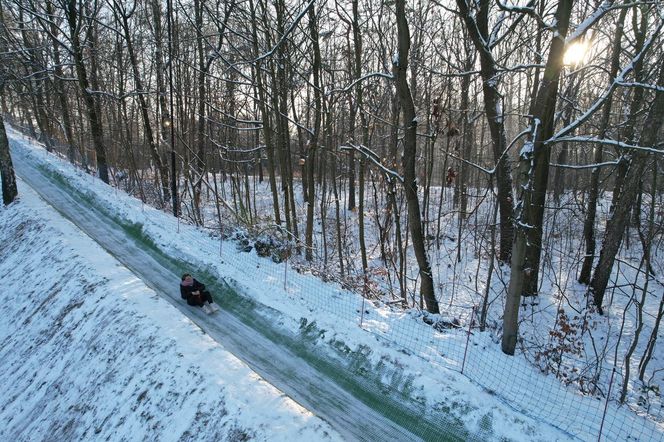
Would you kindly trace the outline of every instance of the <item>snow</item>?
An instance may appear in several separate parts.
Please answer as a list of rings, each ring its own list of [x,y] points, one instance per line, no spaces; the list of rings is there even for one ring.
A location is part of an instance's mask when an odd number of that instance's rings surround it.
[[[495,118],[497,123],[500,124],[504,122],[504,118],[502,105],[500,101],[497,101],[495,106],[496,118]]]
[[[567,37],[565,41],[565,45],[568,46],[581,37],[590,29],[611,9],[613,1],[605,0],[602,4],[598,6],[596,10],[581,23],[577,27],[574,32],[570,33]]]
[[[525,158],[529,157],[533,154],[534,150],[534,146],[533,142],[529,140],[529,141],[525,142],[522,147],[519,154],[520,157]]]
[[[588,108],[588,109],[567,125],[559,130],[546,142],[550,143],[570,134],[590,118],[594,113],[598,111],[617,87],[625,81],[625,79],[638,63],[638,60],[642,59],[656,41],[664,24],[664,21],[660,21],[652,34],[645,42],[641,51],[632,58],[615,78]]]
[[[24,441],[43,440],[249,440],[343,440],[331,427],[269,384],[201,330],[194,322],[181,314],[88,237],[41,200],[24,182],[19,180],[20,201],[0,211],[0,237],[3,243],[0,271],[5,277],[0,317],[0,365],[5,376],[0,381],[2,397],[0,440]]]
[[[214,338],[200,330],[205,321],[214,321],[214,317],[189,317],[79,230],[36,196],[23,181],[19,181],[20,201],[0,211],[2,247],[0,266],[3,275],[22,275],[18,278],[5,277],[5,298],[0,316],[0,368],[16,376],[5,376],[0,385],[4,405],[0,412],[0,439],[31,440],[57,436],[61,439],[160,440],[200,439],[241,440],[244,434],[255,440],[341,440],[340,432],[319,418],[266,381],[267,373],[258,375]],[[426,404],[426,415],[442,411],[481,440],[596,440],[605,402],[562,387],[556,378],[540,374],[525,359],[503,356],[489,332],[468,334],[464,328],[436,331],[422,321],[419,312],[406,312],[367,300],[307,273],[297,273],[289,266],[237,250],[232,241],[222,241],[97,181],[10,130],[9,135],[16,161],[37,161],[119,218],[142,226],[142,231],[166,254],[222,278],[251,300],[281,313],[279,326],[293,332],[312,329],[315,347],[337,343],[358,359],[348,369],[376,371],[386,386],[394,385]],[[603,440],[646,440],[664,440],[664,427],[609,403]],[[467,323],[476,312],[467,310],[461,324]],[[389,367],[382,373],[376,367]]]

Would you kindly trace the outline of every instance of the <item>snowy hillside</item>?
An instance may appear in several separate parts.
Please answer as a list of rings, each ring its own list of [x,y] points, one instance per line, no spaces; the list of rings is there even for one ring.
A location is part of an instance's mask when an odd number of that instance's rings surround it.
[[[271,386],[174,308],[70,223],[64,220],[21,182],[19,201],[0,211],[0,271],[4,278],[0,320],[0,368],[5,375],[1,379],[0,441],[72,440],[272,440],[340,440],[338,434],[327,424]]]
[[[0,269],[6,277],[5,288],[11,301],[3,303],[0,330],[3,372],[22,373],[1,382],[6,405],[1,410],[0,438],[31,440],[60,435],[60,439],[249,440],[338,440],[341,436],[326,423],[311,415],[318,410],[307,411],[271,386],[225,350],[224,346],[200,331],[216,318],[194,316],[196,324],[172,306],[172,293],[150,290],[140,279],[39,199],[24,182],[20,182],[20,201],[0,211],[3,246]],[[300,337],[307,352],[312,348],[331,358],[340,378],[349,374],[371,380],[387,402],[400,395],[404,402],[422,405],[421,422],[399,422],[425,439],[528,440],[596,440],[604,403],[563,388],[556,379],[544,376],[521,359],[504,356],[488,334],[473,334],[470,339],[464,330],[446,329],[434,330],[419,317],[363,301],[361,297],[258,256],[237,250],[234,243],[214,238],[101,183],[11,132],[10,136],[19,175],[27,163],[53,178],[51,185],[61,185],[137,228],[161,253],[187,264],[213,287],[233,286],[240,295],[275,312],[276,327]],[[663,427],[610,404],[605,438],[610,439],[663,440]],[[225,310],[239,309],[231,295],[217,299]],[[439,424],[437,430],[418,430],[417,425]],[[570,409],[587,409],[589,414],[569,413]],[[162,283],[177,287],[177,279]],[[398,420],[399,416],[387,413],[388,418]]]

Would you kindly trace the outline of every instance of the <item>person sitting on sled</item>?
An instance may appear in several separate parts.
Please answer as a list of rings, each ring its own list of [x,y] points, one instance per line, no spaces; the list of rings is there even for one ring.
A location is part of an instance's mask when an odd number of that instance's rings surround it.
[[[211,295],[206,289],[205,285],[194,278],[189,273],[185,273],[182,277],[180,287],[181,297],[186,300],[188,304],[202,307],[205,313],[209,314],[218,311],[219,307],[214,303]]]

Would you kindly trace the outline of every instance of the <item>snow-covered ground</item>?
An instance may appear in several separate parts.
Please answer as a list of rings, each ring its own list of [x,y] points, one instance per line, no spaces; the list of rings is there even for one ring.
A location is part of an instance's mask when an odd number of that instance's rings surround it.
[[[33,440],[60,434],[63,439],[119,439],[323,440],[340,438],[334,430],[270,386],[201,331],[191,321],[145,286],[140,280],[42,202],[21,181],[19,202],[0,211],[3,245],[0,264],[7,293],[0,324],[3,372],[15,374],[0,385],[5,405],[0,411],[0,419],[8,424],[0,428],[0,435]],[[283,314],[280,326],[301,335],[338,360],[339,368],[378,376],[389,394],[402,394],[423,404],[427,415],[445,414],[484,440],[597,440],[605,403],[562,387],[555,378],[542,375],[523,359],[504,356],[488,333],[468,335],[462,330],[435,330],[422,322],[422,316],[371,304],[337,286],[249,253],[238,251],[232,242],[222,242],[97,181],[10,130],[12,149],[62,176],[63,181],[118,218],[136,225],[162,252],[237,288],[244,295]],[[602,440],[664,440],[664,427],[609,403]]]
[[[0,378],[0,441],[142,440],[176,441],[187,440],[342,440],[334,429],[270,385],[181,314],[88,237],[41,200],[28,186],[19,180],[20,201],[0,210],[0,272],[3,276],[3,301],[0,306],[0,368],[5,375]]]

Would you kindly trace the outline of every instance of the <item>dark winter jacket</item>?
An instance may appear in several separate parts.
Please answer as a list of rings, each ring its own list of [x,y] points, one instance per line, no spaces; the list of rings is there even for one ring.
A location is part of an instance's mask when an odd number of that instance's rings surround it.
[[[182,296],[182,299],[189,299],[192,293],[197,292],[203,293],[203,290],[205,290],[205,286],[206,285],[194,278],[194,283],[191,285],[184,285],[180,284],[180,296]]]
[[[199,304],[199,298],[192,294],[197,291],[204,296],[208,293],[205,291],[205,285],[198,281],[194,277],[192,286],[180,285],[181,298],[186,299],[189,305],[195,305]]]

